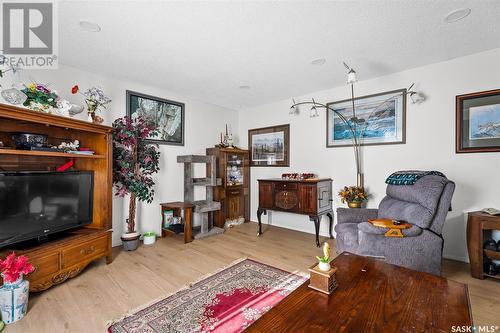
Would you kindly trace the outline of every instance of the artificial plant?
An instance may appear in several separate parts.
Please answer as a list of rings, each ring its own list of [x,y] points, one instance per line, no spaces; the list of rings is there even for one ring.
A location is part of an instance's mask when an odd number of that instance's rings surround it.
[[[139,116],[134,118],[126,117],[116,119],[113,123],[113,183],[114,181],[117,196],[124,197],[130,194],[129,212],[129,216],[127,220],[127,233],[133,233],[135,229],[136,200],[152,203],[154,195],[154,183],[152,175],[159,171],[159,156],[158,145],[150,143],[144,139],[157,134],[156,126],[146,118]]]

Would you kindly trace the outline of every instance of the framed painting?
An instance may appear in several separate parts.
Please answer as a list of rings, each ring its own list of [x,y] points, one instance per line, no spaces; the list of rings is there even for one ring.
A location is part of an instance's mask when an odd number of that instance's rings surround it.
[[[250,166],[269,166],[284,167],[289,166],[290,150],[289,142],[290,136],[290,128],[289,123],[285,125],[273,126],[264,128],[252,129],[248,131],[248,137],[250,157]]]
[[[351,124],[355,124],[355,134],[361,145],[404,144],[406,139],[406,89],[402,89],[376,94],[354,98],[354,113],[351,99],[328,103],[327,116],[327,130],[326,147],[339,147],[352,146],[352,140],[353,134],[349,127],[332,109],[338,112],[346,118]]]
[[[481,152],[500,152],[500,89],[473,93],[456,96],[456,153]]]
[[[126,94],[127,116],[134,118],[139,115],[149,118],[154,122],[158,129],[158,134],[146,140],[159,144],[174,145],[184,146],[184,134],[185,123],[185,105],[182,103],[127,90]]]

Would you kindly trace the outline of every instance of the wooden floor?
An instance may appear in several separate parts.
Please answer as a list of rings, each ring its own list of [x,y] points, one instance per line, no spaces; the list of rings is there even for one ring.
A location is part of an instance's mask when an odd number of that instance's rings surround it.
[[[71,332],[106,332],[106,321],[121,317],[129,311],[169,293],[173,292],[189,283],[226,265],[239,258],[250,257],[286,270],[307,272],[307,268],[315,261],[315,256],[320,252],[315,246],[313,235],[276,227],[265,227],[262,237],[256,237],[257,227],[256,223],[248,223],[229,230],[224,234],[193,242],[185,245],[180,236],[160,239],[153,247],[141,246],[136,252],[123,252],[118,248],[114,251],[115,258],[112,264],[106,265],[104,260],[90,265],[85,271],[75,278],[45,292],[31,295],[28,313],[24,319],[7,327],[5,333],[24,332],[48,333]],[[500,325],[500,282],[491,280],[477,280],[470,277],[467,264],[451,261],[445,261],[444,274],[447,278],[469,284],[470,295],[475,325]],[[334,247],[334,240],[329,242]]]

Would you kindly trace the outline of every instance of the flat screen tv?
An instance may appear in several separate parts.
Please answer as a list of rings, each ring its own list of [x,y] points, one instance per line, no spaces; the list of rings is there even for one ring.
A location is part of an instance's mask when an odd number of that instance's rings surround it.
[[[41,240],[52,234],[92,223],[93,199],[93,171],[77,171],[75,172],[18,172],[14,173],[0,172],[0,248],[19,242],[35,239]]]

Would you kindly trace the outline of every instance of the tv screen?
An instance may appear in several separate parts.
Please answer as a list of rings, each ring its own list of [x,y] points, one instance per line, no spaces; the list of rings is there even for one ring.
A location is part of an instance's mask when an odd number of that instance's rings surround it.
[[[23,241],[38,238],[69,229],[92,223],[93,185],[93,171],[82,171],[80,172],[34,172],[0,173],[0,248]]]

